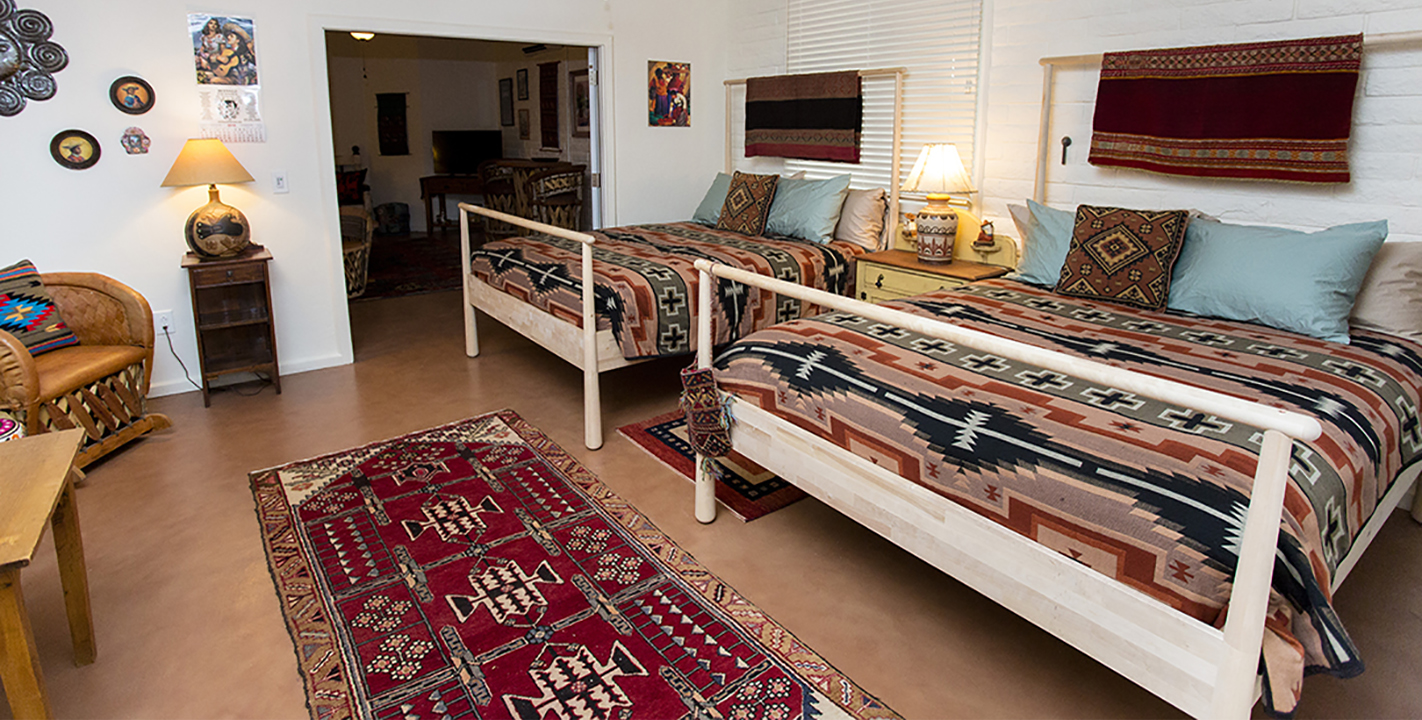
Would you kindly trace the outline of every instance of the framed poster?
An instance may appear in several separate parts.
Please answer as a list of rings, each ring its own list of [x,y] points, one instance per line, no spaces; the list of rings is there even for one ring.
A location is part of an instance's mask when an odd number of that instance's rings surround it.
[[[573,136],[579,138],[590,138],[590,96],[589,73],[587,69],[570,72],[570,91],[569,95],[571,107]]]
[[[649,112],[649,126],[689,126],[690,110],[690,64],[664,61],[648,61]]]
[[[530,127],[531,123],[530,118],[530,110],[526,108],[518,109],[518,131],[520,139],[525,140],[530,139]]]
[[[513,92],[513,78],[503,78],[498,81],[499,87],[500,121],[502,126],[514,126]]]
[[[517,99],[521,101],[529,100],[528,72],[527,68],[523,68],[516,71],[517,85]]]
[[[188,23],[193,49],[198,84],[237,85],[258,85],[254,24],[252,19],[198,14],[188,14]]]

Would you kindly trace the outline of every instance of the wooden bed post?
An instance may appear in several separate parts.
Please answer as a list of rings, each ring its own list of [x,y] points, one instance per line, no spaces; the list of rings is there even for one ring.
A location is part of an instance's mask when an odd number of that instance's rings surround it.
[[[582,269],[582,292],[583,358],[585,421],[585,446],[591,450],[599,449],[603,443],[601,417],[598,357],[596,338],[597,327],[592,243],[583,243],[581,247]]]
[[[1222,630],[1226,651],[1219,664],[1210,717],[1247,718],[1255,701],[1255,687],[1267,611],[1293,440],[1278,430],[1266,429],[1264,434],[1242,537],[1226,621]]]
[[[470,357],[477,357],[479,353],[479,347],[475,312],[470,295],[469,280],[471,269],[471,254],[468,216],[468,212],[462,205],[459,209],[461,242],[461,265],[462,269],[461,282],[463,312],[465,327],[466,355]]]
[[[703,369],[710,368],[712,347],[712,287],[717,281],[706,268],[701,267],[698,260],[697,363],[697,367]],[[698,452],[695,456],[695,515],[697,520],[703,524],[713,522],[716,518],[717,510],[715,495],[715,481],[705,470],[705,457]]]

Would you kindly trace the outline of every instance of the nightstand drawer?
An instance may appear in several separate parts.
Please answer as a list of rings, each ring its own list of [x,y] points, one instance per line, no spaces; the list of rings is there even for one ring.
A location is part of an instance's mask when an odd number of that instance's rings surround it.
[[[249,263],[225,268],[197,268],[192,270],[192,279],[194,287],[208,287],[239,283],[261,282],[264,278],[264,266],[260,263]]]
[[[967,283],[964,279],[919,273],[898,268],[888,267],[872,263],[864,263],[860,290],[903,297],[920,294],[938,289],[958,287]]]

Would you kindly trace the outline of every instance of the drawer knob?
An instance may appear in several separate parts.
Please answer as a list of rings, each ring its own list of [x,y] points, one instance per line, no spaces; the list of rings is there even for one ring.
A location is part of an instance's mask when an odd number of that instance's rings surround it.
[[[226,276],[228,280],[232,279],[234,275],[234,271],[230,269],[226,271]]]
[[[875,287],[882,289],[883,285],[884,276],[881,272],[875,282]]]

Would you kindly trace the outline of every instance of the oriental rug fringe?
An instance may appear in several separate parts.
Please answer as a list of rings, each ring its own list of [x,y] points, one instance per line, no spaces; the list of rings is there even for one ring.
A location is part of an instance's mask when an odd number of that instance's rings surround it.
[[[253,473],[251,483],[270,568],[306,687],[310,716],[317,720],[351,717],[552,718],[889,718],[897,716],[704,568],[554,443],[511,411],[502,411],[355,449]]]

